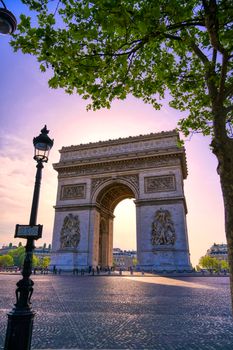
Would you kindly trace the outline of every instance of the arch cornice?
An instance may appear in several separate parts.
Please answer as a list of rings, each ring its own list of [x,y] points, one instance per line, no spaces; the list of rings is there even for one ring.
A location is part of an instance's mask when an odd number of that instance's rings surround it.
[[[82,144],[75,146],[63,147],[60,151],[61,155],[60,162],[53,165],[55,170],[58,171],[59,178],[67,177],[92,175],[102,173],[108,173],[135,169],[135,171],[155,167],[160,167],[168,165],[178,164],[181,168],[183,173],[183,178],[187,178],[187,167],[184,147],[178,147],[179,135],[175,130],[169,132],[153,133],[146,135],[141,135],[133,137],[121,138],[114,140],[103,141],[86,144]]]
[[[82,175],[92,175],[105,173],[105,174],[118,171],[136,171],[142,169],[148,169],[156,167],[155,168],[178,165],[182,167],[183,179],[187,177],[186,157],[183,149],[177,149],[172,151],[162,152],[153,153],[152,155],[143,153],[143,154],[138,153],[125,157],[119,157],[97,158],[90,160],[58,162],[60,163],[53,164],[54,169],[58,172],[58,178],[81,176]]]

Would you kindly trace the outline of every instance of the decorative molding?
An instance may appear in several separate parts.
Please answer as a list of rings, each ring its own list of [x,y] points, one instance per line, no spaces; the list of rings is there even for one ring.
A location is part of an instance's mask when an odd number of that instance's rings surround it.
[[[118,171],[125,171],[145,169],[149,168],[153,168],[168,167],[178,165],[180,166],[180,162],[179,155],[175,154],[177,155],[159,157],[143,158],[139,158],[107,162],[103,162],[88,164],[77,165],[73,164],[68,166],[63,166],[59,163],[53,167],[59,172],[58,178],[63,178],[76,177],[82,175],[93,175],[107,173],[112,173]]]
[[[86,198],[86,184],[84,183],[80,184],[68,185],[65,185],[61,186],[61,192],[60,199],[63,200],[83,199]]]
[[[74,203],[76,204],[64,205],[63,204],[59,205],[53,206],[56,212],[69,211],[81,211],[86,210],[99,209],[99,204],[97,203],[91,204],[93,203],[82,204],[78,204]]]
[[[109,177],[103,177],[101,178],[96,178],[92,179],[91,184],[91,196],[94,193],[97,188],[107,181],[111,180],[113,178]]]
[[[152,235],[151,240],[152,246],[164,246],[169,245],[174,246],[176,237],[175,231],[174,224],[171,218],[171,214],[168,210],[160,209],[158,210],[157,210],[155,214],[155,218],[152,224]]]
[[[74,215],[70,213],[64,219],[63,225],[61,230],[60,239],[60,249],[64,249],[77,248],[78,245],[80,241],[80,224],[79,217],[78,215],[74,216]]]
[[[134,202],[137,207],[144,206],[149,206],[154,205],[158,206],[163,205],[161,206],[168,205],[173,205],[182,204],[183,207],[186,215],[188,213],[187,208],[186,200],[184,196],[177,196],[173,197],[165,197],[149,199],[145,199],[135,200]]]
[[[144,141],[136,142],[127,142],[122,144],[109,145],[93,148],[85,149],[73,150],[69,152],[61,152],[61,161],[72,161],[86,160],[94,158],[99,158],[117,156],[121,156],[125,155],[134,154],[137,152],[144,152],[144,153],[160,151],[170,149],[174,149],[177,140],[173,138],[175,137],[171,137],[166,139],[160,139]]]
[[[91,186],[91,195],[93,195],[93,194],[97,189],[99,187],[106,182],[110,181],[111,180],[124,180],[129,183],[139,192],[139,178],[138,174],[129,174],[131,175],[118,176],[112,177],[108,177],[96,178],[92,179]]]
[[[139,191],[139,175],[137,174],[130,174],[132,175],[127,175],[119,177],[120,178],[125,180],[131,184],[137,191],[138,193]]]
[[[145,193],[153,193],[162,192],[175,191],[176,189],[175,175],[166,175],[162,176],[144,177],[144,187]]]
[[[86,144],[82,144],[69,146],[63,146],[61,150],[60,149],[60,153],[68,153],[76,151],[94,149],[96,152],[98,148],[102,148],[107,146],[124,145],[142,143],[150,141],[150,142],[156,140],[156,141],[168,139],[173,138],[176,140],[172,142],[176,142],[177,138],[179,138],[179,133],[175,130],[171,130],[173,131],[164,131],[157,133],[152,133],[144,135],[133,136],[125,137],[127,138],[110,139],[105,141],[91,142]],[[151,142],[149,145],[152,146]]]

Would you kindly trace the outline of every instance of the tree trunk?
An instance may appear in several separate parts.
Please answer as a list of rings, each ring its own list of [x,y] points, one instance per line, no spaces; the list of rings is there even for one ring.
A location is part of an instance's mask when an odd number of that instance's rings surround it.
[[[220,180],[223,197],[225,214],[225,230],[228,247],[228,253],[230,276],[231,300],[233,310],[233,139],[228,138],[225,132],[221,132],[221,130],[217,128],[218,130],[215,129],[215,135],[214,139],[212,143],[213,148],[213,152],[216,156],[218,160],[218,167],[217,171],[220,177]],[[216,136],[216,131],[218,133]]]

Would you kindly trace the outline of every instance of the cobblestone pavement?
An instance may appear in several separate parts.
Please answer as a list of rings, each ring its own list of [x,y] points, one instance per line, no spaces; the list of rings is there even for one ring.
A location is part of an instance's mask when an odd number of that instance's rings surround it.
[[[37,275],[32,277],[35,283],[34,293],[32,297],[33,308],[36,312],[33,332],[32,349],[144,349],[167,350],[222,350],[233,349],[233,320],[231,314],[229,284],[228,277],[141,277],[131,276],[127,277],[99,276],[94,276]],[[20,275],[0,275],[0,349],[3,349],[7,319],[6,313],[12,308],[15,301],[14,296],[15,284],[19,279]]]

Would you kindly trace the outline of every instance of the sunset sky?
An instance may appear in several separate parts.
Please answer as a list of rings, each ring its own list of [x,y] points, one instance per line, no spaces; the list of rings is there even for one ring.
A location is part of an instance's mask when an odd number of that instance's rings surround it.
[[[36,163],[33,159],[33,148],[32,141],[33,137],[38,135],[45,123],[50,131],[50,137],[54,139],[54,146],[51,151],[50,158],[43,171],[38,219],[38,223],[44,225],[43,238],[36,244],[51,243],[57,185],[57,173],[53,169],[52,164],[59,161],[59,150],[63,146],[75,145],[77,144],[170,130],[174,129],[178,120],[183,115],[178,111],[170,108],[165,100],[162,110],[158,111],[131,96],[124,101],[114,101],[111,110],[89,111],[85,110],[86,102],[76,95],[69,96],[61,90],[53,90],[48,87],[47,81],[48,75],[39,72],[39,65],[34,57],[20,53],[14,53],[9,43],[9,36],[0,36],[0,118],[1,122],[0,155],[0,191],[1,195],[0,208],[0,247],[4,244],[11,242],[18,244],[18,240],[14,240],[15,223],[27,224],[29,219],[36,167]],[[187,219],[191,259],[194,267],[200,258],[213,243],[225,243],[223,203],[219,180],[216,170],[217,164],[215,157],[211,152],[209,148],[210,139],[195,134],[191,140],[185,142],[188,168],[188,177],[184,185],[188,209]],[[135,207],[132,200],[128,200],[119,204],[115,211],[114,246],[126,249],[136,249]],[[26,8],[18,1],[5,1],[8,8],[18,19],[21,12],[26,12]],[[128,216],[132,216],[132,223],[129,222]]]

